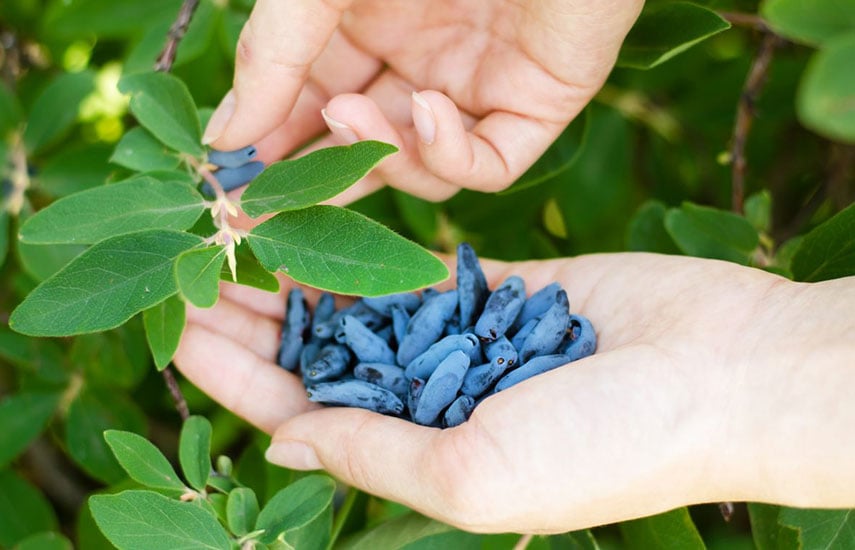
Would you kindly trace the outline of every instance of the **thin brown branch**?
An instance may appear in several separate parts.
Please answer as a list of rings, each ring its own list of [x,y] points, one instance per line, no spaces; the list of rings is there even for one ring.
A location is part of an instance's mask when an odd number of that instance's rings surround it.
[[[184,0],[177,17],[170,28],[167,35],[166,43],[157,60],[154,67],[155,71],[169,72],[171,69],[176,57],[179,44],[181,40],[184,36],[190,24],[194,13],[199,3],[199,0]]]
[[[20,70],[21,61],[20,58],[20,52],[16,35],[12,32],[4,29],[0,29],[0,74],[3,80],[10,89],[14,89]]]
[[[733,212],[742,213],[744,200],[746,165],[745,149],[755,112],[755,103],[765,83],[775,48],[781,43],[781,39],[773,33],[765,33],[757,53],[752,63],[738,103],[731,145],[732,182],[731,205]]]
[[[766,21],[761,16],[752,13],[736,12],[718,12],[719,15],[734,26],[748,28],[767,33],[772,32]]]
[[[167,366],[162,372],[163,377],[168,388],[176,409],[183,423],[190,417],[189,408],[187,402],[170,367]]]
[[[735,506],[733,502],[722,502],[718,504],[720,513],[725,522],[730,522],[734,515],[735,511]]]

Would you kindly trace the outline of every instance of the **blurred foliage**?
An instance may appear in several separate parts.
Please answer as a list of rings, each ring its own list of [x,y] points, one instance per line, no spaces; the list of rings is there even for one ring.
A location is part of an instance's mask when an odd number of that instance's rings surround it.
[[[544,157],[508,191],[493,195],[465,191],[437,205],[386,188],[359,201],[354,208],[427,246],[449,253],[461,239],[471,242],[481,256],[517,260],[627,250],[699,255],[730,260],[811,281],[855,274],[855,70],[855,5],[844,0],[766,0],[706,0],[695,4],[651,0],[606,86]],[[65,245],[31,246],[16,242],[20,221],[57,198],[127,176],[116,143],[134,138],[126,100],[115,88],[120,75],[151,68],[181,0],[4,0],[0,5],[0,158],[4,207],[0,216],[0,300],[4,320],[27,293],[79,253],[83,247]],[[101,435],[105,429],[125,430],[148,436],[173,464],[178,464],[180,422],[146,347],[142,318],[105,333],[62,339],[33,339],[0,329],[0,548],[24,548],[111,547],[96,526],[84,499],[96,492],[103,511],[116,502],[109,494],[140,487],[130,480]],[[532,539],[528,548],[854,548],[855,540],[831,537],[854,532],[851,512],[802,511],[755,504],[737,507],[731,523],[723,522],[716,506],[702,506],[583,533]],[[197,105],[215,106],[230,85],[237,36],[252,4],[249,0],[203,0],[179,51],[173,72],[186,83]],[[472,536],[414,514],[399,505],[364,495],[353,495],[338,529],[344,547],[399,547],[512,548],[519,536]],[[263,461],[266,437],[182,382],[192,412],[208,417],[213,426],[211,452],[235,457],[233,479],[253,491],[262,507],[298,476]],[[753,124],[745,146],[745,215],[731,212],[732,145],[735,114],[766,23],[782,37],[753,110]],[[334,506],[327,506],[308,526],[328,525]],[[136,499],[157,501],[156,493],[136,491]],[[341,494],[332,501],[341,511]]]

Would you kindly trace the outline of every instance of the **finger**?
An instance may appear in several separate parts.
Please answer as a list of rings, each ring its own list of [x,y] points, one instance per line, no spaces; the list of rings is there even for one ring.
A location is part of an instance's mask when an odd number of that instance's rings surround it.
[[[308,399],[302,383],[297,377],[256,354],[245,346],[229,338],[225,338],[199,324],[191,323],[186,326],[178,349],[174,358],[174,364],[190,381],[225,407],[269,434],[288,418],[315,407]]]
[[[420,159],[428,171],[438,178],[464,188],[485,192],[495,192],[506,188],[527,170],[543,153],[562,131],[563,125],[510,112],[493,111],[478,123],[468,132],[457,107],[452,100],[438,91],[427,90],[412,94],[412,114]]]
[[[324,117],[331,132],[339,143],[351,143],[359,139],[371,139],[390,143],[399,149],[398,153],[387,158],[372,172],[375,178],[404,191],[428,200],[438,201],[447,199],[458,191],[458,187],[444,181],[425,170],[418,155],[418,151],[413,132],[396,127],[395,123],[410,125],[406,118],[406,104],[412,89],[402,88],[407,85],[390,73],[385,73],[363,94],[342,94],[332,99],[324,111]]]
[[[221,296],[217,303],[211,309],[201,309],[191,306],[187,306],[187,318],[188,322],[197,324],[221,338],[228,338],[246,347],[266,361],[275,362],[279,344],[279,339],[281,332],[281,320],[258,314],[236,302]]]
[[[234,149],[251,143],[268,134],[286,120],[309,73],[311,65],[320,55],[330,40],[344,10],[349,6],[352,0],[321,1],[315,0],[300,0],[285,2],[277,0],[258,0],[240,36],[237,49],[234,86],[211,118],[203,140],[219,149]]]

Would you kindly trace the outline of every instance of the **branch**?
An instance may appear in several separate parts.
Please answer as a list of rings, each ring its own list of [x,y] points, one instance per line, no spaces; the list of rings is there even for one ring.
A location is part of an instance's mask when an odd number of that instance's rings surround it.
[[[742,213],[743,209],[746,166],[745,149],[748,136],[753,120],[755,103],[765,83],[771,61],[776,47],[781,44],[781,39],[774,33],[766,32],[750,69],[737,106],[737,110],[731,146],[732,180],[732,211]]]
[[[752,13],[734,12],[719,12],[719,15],[734,26],[739,27],[743,27],[753,29],[765,33],[769,33],[773,32],[766,21],[761,16]]]
[[[166,43],[157,60],[154,67],[155,71],[169,72],[171,69],[176,57],[179,44],[181,40],[184,36],[190,24],[194,13],[199,3],[199,0],[184,0],[177,17],[168,31]]]
[[[162,374],[174,403],[175,407],[181,418],[182,422],[186,421],[190,416],[189,409],[187,402],[170,367],[166,367],[162,372]]]

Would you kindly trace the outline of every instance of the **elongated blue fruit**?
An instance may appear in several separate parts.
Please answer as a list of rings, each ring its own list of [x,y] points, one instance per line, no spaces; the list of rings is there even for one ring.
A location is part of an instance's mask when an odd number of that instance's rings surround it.
[[[435,423],[445,408],[455,400],[464,380],[465,375],[470,363],[469,357],[465,352],[457,350],[451,353],[442,361],[428,380],[422,392],[413,418],[416,423],[423,425],[431,425]]]
[[[373,330],[380,327],[385,321],[384,317],[368,307],[360,300],[345,308],[338,310],[328,319],[313,326],[313,331],[318,338],[332,338],[340,327],[340,320],[346,315],[351,315],[356,318],[366,326]]]
[[[458,299],[457,289],[438,294],[427,300],[413,315],[407,327],[406,333],[399,345],[397,353],[397,362],[401,365],[408,365],[413,359],[426,350],[442,336],[446,324],[452,317],[457,307]]]
[[[235,168],[243,165],[255,159],[257,155],[257,149],[252,145],[240,149],[228,151],[223,151],[211,149],[208,153],[208,162],[224,168]]]
[[[482,347],[484,354],[488,361],[497,360],[500,365],[505,365],[505,368],[510,368],[518,365],[518,354],[517,350],[509,340],[504,335],[491,342],[485,343]]]
[[[406,334],[408,324],[410,320],[410,314],[403,308],[398,306],[394,306],[389,309],[391,309],[393,333],[394,333],[395,339],[399,346]]]
[[[308,343],[304,344],[303,348],[301,352],[299,361],[301,372],[305,373],[308,368],[319,356],[321,348],[319,342],[310,340]]]
[[[519,359],[521,363],[525,363],[535,356],[542,355],[547,355],[555,353],[567,333],[567,328],[570,321],[570,315],[565,302],[563,303],[559,300],[550,307],[533,328],[524,341],[519,351]],[[563,289],[560,293],[564,293]]]
[[[494,340],[505,333],[517,317],[525,301],[525,293],[524,282],[519,276],[510,276],[497,288],[492,292],[486,302],[482,313],[476,322],[474,331],[477,336],[483,340],[488,341]]]
[[[421,299],[422,297],[422,305],[430,299],[440,294],[441,292],[434,288],[430,287],[422,290]]]
[[[475,407],[475,399],[468,395],[461,395],[453,401],[446,411],[443,417],[443,426],[448,428],[460,425],[468,419]]]
[[[315,361],[313,361],[303,373],[304,379],[311,382],[320,382],[340,377],[347,369],[350,359],[350,353],[345,346],[334,344],[330,344],[321,349]]]
[[[511,342],[515,349],[520,350],[525,340],[540,320],[539,316],[531,319],[517,331],[511,339]]]
[[[356,379],[363,380],[374,384],[389,390],[402,399],[407,396],[410,385],[409,381],[405,377],[403,368],[392,364],[363,362],[358,364],[354,369],[354,375]]]
[[[233,168],[222,168],[216,171],[214,175],[221,186],[223,190],[227,192],[247,184],[264,170],[264,164],[259,161],[253,161],[244,165]]]
[[[467,354],[472,364],[480,363],[481,358],[480,344],[476,335],[469,333],[458,335],[450,335],[445,337],[433,344],[426,350],[407,364],[405,371],[408,379],[417,378],[428,379],[447,356],[455,351],[462,351]]]
[[[489,389],[509,368],[507,362],[503,361],[503,357],[496,357],[488,363],[470,367],[467,371],[461,389],[462,393],[476,398],[486,393]]]
[[[400,293],[398,294],[376,297],[366,297],[361,300],[365,305],[377,312],[387,317],[391,317],[391,307],[396,306],[401,307],[411,314],[419,308],[422,303],[421,297],[414,293]]]
[[[327,292],[323,292],[319,298],[314,310],[314,314],[312,320],[312,330],[314,334],[315,327],[330,320],[335,312],[335,300],[333,295]]]
[[[394,336],[393,328],[390,324],[385,326],[374,333],[390,346],[392,345]]]
[[[592,324],[586,317],[579,315],[571,315],[568,322],[567,335],[560,351],[570,357],[571,362],[591,355],[596,351],[597,343],[597,338],[596,333]]]
[[[527,379],[564,365],[571,361],[569,356],[561,354],[555,354],[535,357],[526,363],[502,377],[495,385],[495,393],[506,389]]]
[[[459,326],[465,329],[475,324],[479,314],[482,310],[489,294],[487,282],[475,252],[469,243],[459,243],[457,250],[457,286],[459,293],[459,307],[460,317]]]
[[[369,329],[355,317],[348,315],[341,319],[345,334],[345,342],[360,362],[374,362],[391,364],[395,364],[395,354],[386,342]]]
[[[409,383],[407,398],[407,405],[411,418],[413,417],[417,408],[420,397],[426,383],[422,378],[413,378]]]
[[[403,410],[403,402],[393,393],[386,389],[362,380],[352,380],[329,382],[316,384],[308,387],[307,392],[310,401],[333,405],[357,407],[385,414],[400,414]]]
[[[513,330],[517,330],[533,318],[541,316],[559,299],[558,292],[564,292],[559,283],[554,282],[536,292],[526,300],[517,318],[512,326]],[[566,291],[563,296],[566,301]]]
[[[285,319],[282,327],[278,360],[279,365],[289,371],[295,370],[298,365],[304,342],[305,333],[310,324],[309,314],[307,304],[301,289],[295,286],[288,294]]]
[[[455,312],[452,317],[446,324],[442,335],[455,335],[460,334],[464,331],[460,325],[459,313]]]

